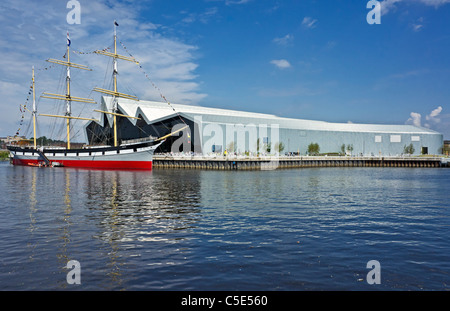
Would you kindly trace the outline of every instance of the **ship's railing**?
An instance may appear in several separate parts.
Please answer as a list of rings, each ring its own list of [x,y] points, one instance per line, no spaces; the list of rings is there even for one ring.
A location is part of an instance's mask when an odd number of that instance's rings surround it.
[[[126,140],[122,140],[122,144],[120,145],[126,145],[138,143],[142,142],[151,141],[156,139],[156,137],[150,136],[149,137],[139,138]]]

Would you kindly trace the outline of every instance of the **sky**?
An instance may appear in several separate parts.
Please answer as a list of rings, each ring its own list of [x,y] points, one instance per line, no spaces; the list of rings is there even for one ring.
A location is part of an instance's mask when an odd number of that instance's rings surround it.
[[[67,32],[71,41],[71,61],[89,66],[93,71],[71,70],[71,92],[73,96],[90,97],[99,101],[100,94],[92,92],[93,87],[111,87],[111,61],[108,57],[92,54],[94,50],[113,47],[113,22],[117,20],[118,52],[123,55],[133,55],[141,65],[119,60],[119,91],[136,95],[143,100],[166,100],[175,104],[186,104],[272,114],[285,117],[345,123],[408,124],[429,128],[444,134],[444,139],[450,139],[450,0],[381,0],[380,24],[369,24],[368,19],[375,16],[367,0],[335,0],[331,1],[305,0],[268,1],[260,0],[78,0],[80,12],[74,16],[73,0],[1,0],[0,9],[0,136],[14,135],[19,129],[20,135],[32,136],[29,125],[30,114],[20,112],[21,104],[31,108],[29,96],[31,81],[31,67],[35,66],[38,113],[64,113],[64,103],[41,98],[43,92],[64,93],[64,68],[46,62],[47,58],[65,59]],[[63,131],[51,124],[47,118],[40,117],[37,135],[62,135]],[[74,115],[80,115],[99,106],[73,103]],[[79,130],[74,132],[75,140],[81,137]]]

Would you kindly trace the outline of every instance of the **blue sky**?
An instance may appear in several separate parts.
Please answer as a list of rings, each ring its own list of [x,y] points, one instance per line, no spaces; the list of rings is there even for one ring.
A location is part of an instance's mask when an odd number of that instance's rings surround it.
[[[69,11],[66,0],[31,1],[17,0],[3,0],[0,5],[0,96],[0,136],[15,135],[22,114],[18,108],[27,98],[32,65],[36,68],[36,93],[57,91],[63,77],[62,68],[43,69],[50,65],[44,61],[49,58],[61,59],[65,52],[66,32],[70,33],[72,51],[89,52],[111,46],[113,19],[118,20],[118,37],[131,54],[137,58],[152,81],[172,103],[188,104],[276,114],[280,116],[336,122],[391,124],[415,124],[441,132],[445,139],[450,139],[450,0],[382,0],[381,24],[368,25],[366,17],[369,12],[366,0],[301,1],[217,0],[79,1],[81,8],[81,24],[68,24],[66,18]],[[94,71],[89,73],[72,71],[73,95],[82,97],[99,95],[90,92],[96,86],[108,86],[104,68],[109,65],[107,58],[96,55],[71,53],[71,61],[88,65]],[[137,95],[142,99],[161,100],[159,93],[140,70],[134,64],[121,62],[119,88]],[[38,106],[40,113],[50,113],[57,103],[39,98]],[[43,134],[48,134],[47,120],[42,120],[40,126]],[[29,136],[30,132],[23,128],[20,133]],[[120,53],[128,55],[119,44]]]

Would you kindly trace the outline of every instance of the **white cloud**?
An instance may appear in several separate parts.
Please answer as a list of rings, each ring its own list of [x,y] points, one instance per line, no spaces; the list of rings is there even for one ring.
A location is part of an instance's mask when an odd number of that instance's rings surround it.
[[[442,111],[443,109],[440,105],[439,107],[435,109],[430,113],[429,117],[437,117]]]
[[[253,0],[225,0],[225,4],[228,5],[232,5],[237,4],[235,5],[245,4]]]
[[[12,120],[18,113],[19,107],[26,99],[31,77],[31,67],[36,66],[36,92],[38,103],[38,108],[41,113],[49,112],[59,103],[38,97],[45,91],[56,93],[61,91],[58,87],[64,68],[57,66],[49,70],[42,70],[51,64],[44,61],[49,58],[61,59],[66,51],[66,31],[69,31],[72,44],[71,61],[89,66],[93,72],[72,69],[72,92],[74,96],[87,97],[91,96],[98,101],[101,95],[90,91],[95,87],[109,87],[112,62],[109,58],[93,54],[76,54],[75,51],[88,52],[113,46],[113,20],[117,19],[120,26],[117,28],[119,41],[117,46],[119,54],[128,55],[122,47],[122,42],[131,54],[139,60],[143,69],[170,102],[182,104],[196,104],[208,95],[200,92],[201,83],[195,71],[199,66],[195,54],[197,47],[183,42],[179,39],[169,38],[160,33],[164,26],[142,21],[138,18],[139,8],[146,2],[136,2],[109,0],[81,2],[81,24],[69,25],[66,21],[66,16],[69,11],[66,7],[66,1],[49,0],[44,2],[23,0],[2,0],[1,8],[0,25],[3,34],[0,38],[0,86],[3,104],[0,104],[0,113],[1,135],[14,135],[19,120]],[[136,95],[142,99],[155,100],[162,100],[158,91],[135,64],[119,60],[119,90]],[[212,8],[197,17],[199,21],[204,22],[216,13],[216,9]],[[40,118],[41,126],[49,119]],[[73,104],[74,113],[81,106]],[[7,85],[16,85],[13,89]]]
[[[439,124],[441,121],[441,113],[443,109],[441,106],[440,106],[430,112],[425,118],[428,122],[424,123],[424,127],[430,128],[435,125]],[[406,122],[407,124],[411,124],[420,127],[422,126],[421,122],[422,120],[422,116],[420,113],[412,112],[410,113],[410,117]]]
[[[284,46],[289,44],[293,41],[294,37],[293,35],[287,34],[286,36],[278,38],[274,38],[273,41],[275,43],[279,45],[284,45]]]
[[[182,19],[182,22],[188,24],[198,21],[204,24],[208,23],[216,16],[218,12],[218,8],[216,7],[210,7],[212,8],[207,8],[204,12],[200,13],[188,13],[186,17]]]
[[[424,27],[423,22],[424,24],[424,19],[425,18],[421,17],[417,19],[416,22],[411,25],[411,26],[413,30],[413,31],[418,32]]]
[[[304,17],[304,19],[302,21],[302,26],[307,27],[305,28],[311,29],[315,28],[317,23],[317,19],[314,19],[310,17]]]
[[[396,5],[395,4],[404,0],[385,0],[380,2],[381,6],[381,13],[382,15],[386,14],[391,11],[396,9]]]
[[[408,124],[413,124],[414,126],[421,127],[421,114],[413,112],[410,113],[410,117],[407,121]]]
[[[440,105],[439,107],[433,110],[430,114],[426,116],[426,120],[431,122],[434,123],[440,123],[441,120],[439,116],[443,109]]]
[[[291,67],[291,65],[287,60],[283,59],[278,59],[280,60],[273,60],[269,62],[277,67],[277,68],[282,69],[286,69]]]
[[[419,1],[425,4],[430,6],[434,6],[437,7],[445,4],[450,3],[450,0],[421,0]]]
[[[413,24],[412,27],[415,32],[416,32],[420,31],[423,27],[423,25],[419,24]]]
[[[398,3],[403,2],[401,3],[410,2],[417,2],[430,6],[438,7],[443,5],[446,4],[450,3],[450,0],[384,0],[380,2],[381,6],[381,14],[383,15],[396,10],[397,6]]]

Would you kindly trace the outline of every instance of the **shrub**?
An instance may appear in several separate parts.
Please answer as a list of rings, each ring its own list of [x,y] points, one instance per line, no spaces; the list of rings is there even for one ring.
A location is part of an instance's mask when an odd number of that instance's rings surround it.
[[[311,143],[308,147],[308,154],[312,155],[316,155],[319,154],[320,150],[320,146],[316,143]]]

